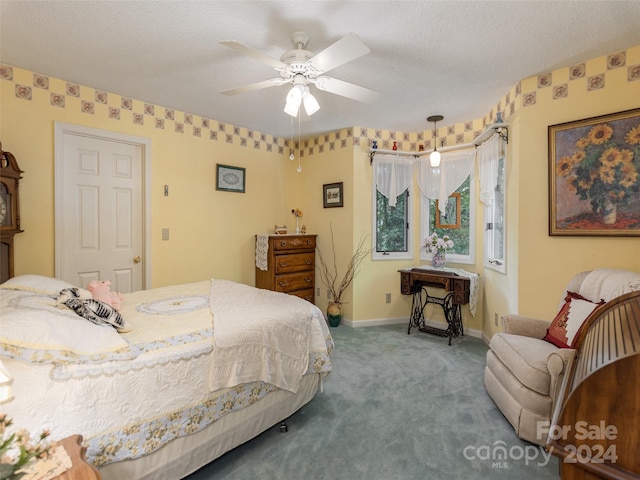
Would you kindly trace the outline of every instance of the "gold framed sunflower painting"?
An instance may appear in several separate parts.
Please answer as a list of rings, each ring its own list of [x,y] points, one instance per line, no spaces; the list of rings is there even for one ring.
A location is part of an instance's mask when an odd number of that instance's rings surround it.
[[[640,236],[640,108],[556,125],[548,126],[549,156],[549,235],[616,236]]]

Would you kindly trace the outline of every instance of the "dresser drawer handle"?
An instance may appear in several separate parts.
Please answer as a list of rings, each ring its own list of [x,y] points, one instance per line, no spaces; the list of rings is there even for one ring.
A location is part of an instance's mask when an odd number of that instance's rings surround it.
[[[304,280],[308,283],[310,283],[312,281],[311,277],[305,277]]]
[[[288,262],[284,261],[280,262],[279,261],[279,266],[282,267],[286,267],[288,266]]]
[[[305,265],[311,265],[312,263],[312,261],[310,260],[305,260]]]
[[[307,245],[311,245],[312,244],[312,240],[311,239],[307,239],[307,242],[306,240]]]
[[[282,281],[279,281],[279,285],[280,287],[284,287],[288,286],[288,282],[284,281],[280,280]]]
[[[287,245],[286,241],[281,241],[281,246],[284,247]]]

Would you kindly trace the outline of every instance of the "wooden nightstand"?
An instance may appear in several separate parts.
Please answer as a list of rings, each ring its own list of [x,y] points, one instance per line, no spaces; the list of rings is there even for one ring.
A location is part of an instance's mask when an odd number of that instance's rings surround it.
[[[55,478],[55,480],[101,480],[101,476],[95,467],[87,462],[85,457],[86,449],[82,444],[82,435],[72,435],[58,442],[64,447],[72,462],[72,466],[69,470]]]

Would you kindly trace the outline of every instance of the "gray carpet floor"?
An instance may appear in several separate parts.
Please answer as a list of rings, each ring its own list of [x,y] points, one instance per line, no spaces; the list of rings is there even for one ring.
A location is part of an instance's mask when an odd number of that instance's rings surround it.
[[[333,372],[324,380],[324,393],[318,393],[313,400],[287,420],[288,432],[281,434],[277,425],[189,476],[188,480],[238,479],[388,480],[421,479],[558,479],[558,458],[549,456],[538,447],[519,439],[486,392],[483,385],[483,372],[487,347],[481,340],[467,336],[456,339],[448,347],[447,339],[415,331],[407,335],[405,325],[357,328],[342,325],[331,330],[336,346],[332,356]]]

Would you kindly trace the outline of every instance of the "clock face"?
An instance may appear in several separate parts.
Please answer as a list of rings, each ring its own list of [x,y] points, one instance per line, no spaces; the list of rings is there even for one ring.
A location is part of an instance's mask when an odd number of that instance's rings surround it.
[[[11,200],[9,192],[5,184],[0,181],[0,226],[7,226],[11,224],[11,205],[10,200]]]
[[[7,211],[7,207],[4,194],[0,197],[0,225],[5,225],[5,222],[7,215],[6,216]]]
[[[4,188],[0,188],[0,225],[9,225],[9,218],[7,214],[9,207],[7,204],[7,193]],[[1,186],[4,187],[4,185]]]

